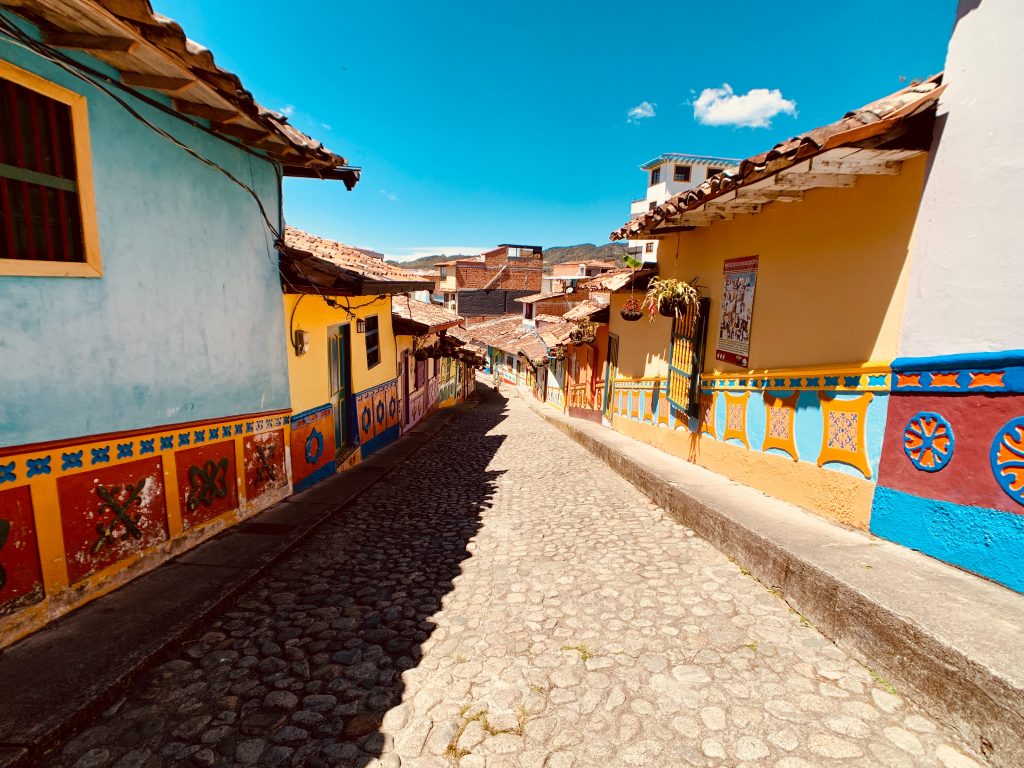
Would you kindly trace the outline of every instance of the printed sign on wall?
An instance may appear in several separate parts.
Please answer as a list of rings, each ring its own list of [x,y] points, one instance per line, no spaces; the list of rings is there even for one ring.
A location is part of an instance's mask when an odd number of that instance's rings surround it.
[[[758,256],[727,259],[724,263],[724,287],[720,327],[715,359],[747,368],[749,359],[749,345],[754,297],[758,265]]]

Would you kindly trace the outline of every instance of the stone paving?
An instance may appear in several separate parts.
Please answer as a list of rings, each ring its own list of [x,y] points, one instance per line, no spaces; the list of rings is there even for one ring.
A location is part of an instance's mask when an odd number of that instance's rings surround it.
[[[139,680],[122,700],[53,753],[51,765],[81,768],[184,765],[335,766],[429,768],[581,768],[593,766],[769,766],[776,768],[818,766],[978,768],[956,746],[947,730],[902,698],[888,683],[842,653],[782,601],[685,528],[673,522],[635,489],[537,416],[514,393],[509,401],[493,396],[461,416],[442,434],[315,535],[170,660]]]

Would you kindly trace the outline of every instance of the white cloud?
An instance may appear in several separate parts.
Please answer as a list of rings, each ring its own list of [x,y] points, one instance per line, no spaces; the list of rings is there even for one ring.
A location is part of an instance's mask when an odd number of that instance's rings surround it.
[[[279,108],[278,111],[282,114],[289,118],[293,116],[295,112],[295,108],[293,104],[288,104]]]
[[[396,202],[398,199],[397,195],[394,194],[385,189],[380,189],[379,191],[381,195],[385,197],[389,202]]]
[[[770,127],[772,118],[780,114],[796,115],[796,102],[783,98],[780,89],[753,88],[745,94],[736,94],[728,83],[719,88],[705,88],[693,103],[695,120],[704,125],[716,126],[729,125],[756,128]]]
[[[448,245],[440,245],[436,246],[420,246],[396,249],[385,253],[385,259],[400,261],[410,261],[424,256],[445,255],[452,257],[460,256],[476,256],[494,247],[492,246],[470,246]]]
[[[656,113],[655,108],[657,104],[645,101],[627,111],[627,122],[636,123],[643,119],[655,117]]]

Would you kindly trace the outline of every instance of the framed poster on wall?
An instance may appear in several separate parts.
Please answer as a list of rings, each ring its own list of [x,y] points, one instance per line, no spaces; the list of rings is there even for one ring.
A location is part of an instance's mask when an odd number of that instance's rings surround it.
[[[758,256],[727,259],[723,264],[724,280],[723,298],[719,334],[716,349],[716,360],[727,362],[746,368],[749,362],[749,350],[753,305],[758,266]]]

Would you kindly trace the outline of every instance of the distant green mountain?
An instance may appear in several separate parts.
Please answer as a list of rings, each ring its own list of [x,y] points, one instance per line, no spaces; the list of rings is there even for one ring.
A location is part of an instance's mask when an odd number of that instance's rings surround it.
[[[626,252],[626,243],[609,243],[599,246],[590,243],[567,246],[556,246],[544,249],[544,261],[546,266],[560,263],[593,260],[612,260],[621,262]],[[469,257],[478,254],[440,254],[421,257],[411,261],[400,262],[391,260],[388,263],[407,269],[430,269],[440,262]]]

